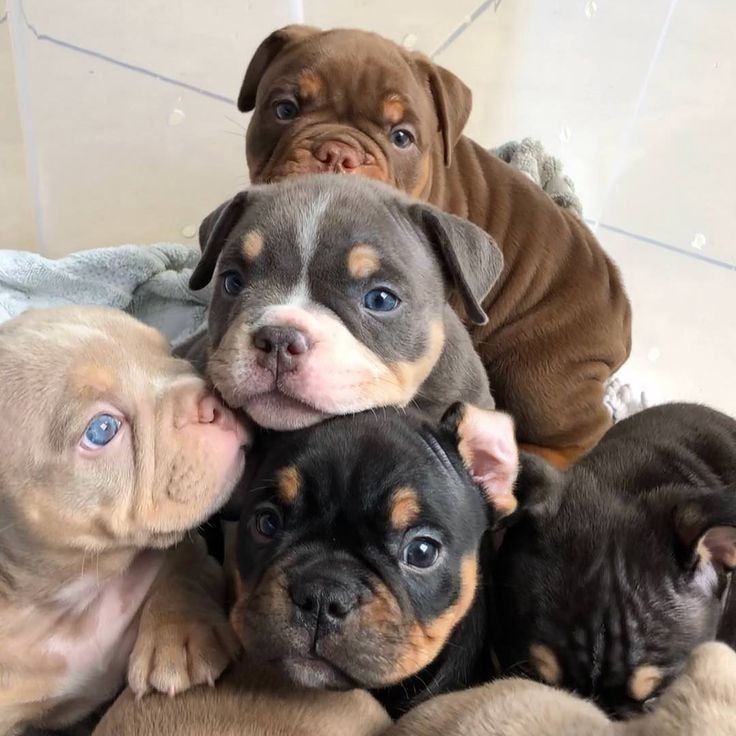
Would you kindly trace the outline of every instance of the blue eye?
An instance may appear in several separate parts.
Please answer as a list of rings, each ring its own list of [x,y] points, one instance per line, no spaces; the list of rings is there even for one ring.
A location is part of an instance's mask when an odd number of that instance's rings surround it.
[[[229,271],[224,273],[222,277],[223,281],[223,287],[226,293],[232,296],[235,296],[239,294],[244,290],[245,286],[243,279],[237,271]]]
[[[85,430],[81,445],[88,449],[97,449],[106,446],[115,437],[119,430],[121,425],[120,420],[113,416],[108,414],[100,414],[90,421]]]
[[[274,108],[275,115],[279,120],[286,121],[291,120],[297,117],[299,113],[299,108],[295,102],[288,100],[283,100],[275,103]]]
[[[397,147],[401,149],[409,147],[414,141],[414,137],[411,132],[405,129],[397,129],[391,132],[390,137],[391,142]]]
[[[380,288],[375,288],[365,294],[363,301],[365,308],[371,311],[382,312],[387,312],[392,311],[397,308],[400,303],[400,299],[391,292],[386,289]]]
[[[439,558],[441,548],[439,543],[427,537],[417,537],[408,543],[404,549],[402,554],[403,562],[409,566],[421,569],[425,569],[433,566]]]

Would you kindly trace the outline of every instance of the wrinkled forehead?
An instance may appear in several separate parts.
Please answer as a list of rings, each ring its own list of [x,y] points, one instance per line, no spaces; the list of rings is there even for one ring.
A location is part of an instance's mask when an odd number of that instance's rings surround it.
[[[391,42],[368,34],[357,34],[336,32],[308,38],[278,56],[266,76],[269,91],[293,92],[302,102],[317,101],[330,101],[337,105],[361,108],[367,113],[380,112],[385,104],[396,101],[404,104],[408,112],[429,102],[428,91],[416,75],[401,49]]]
[[[124,404],[121,410],[133,405],[142,398],[163,389],[170,379],[194,373],[184,362],[170,358],[167,343],[159,333],[127,318],[118,320],[60,321],[35,324],[30,322],[13,332],[3,344],[3,354],[0,363],[4,379],[0,388],[0,399],[6,416],[15,415],[20,421],[31,415],[49,421],[62,415],[71,416],[97,401],[110,401]]]
[[[313,180],[302,180],[301,185],[279,184],[259,190],[229,238],[225,256],[229,260],[250,262],[263,255],[273,267],[279,262],[301,265],[312,263],[333,268],[347,257],[348,251],[356,245],[370,245],[370,254],[378,258],[377,264],[404,270],[410,265],[421,266],[431,260],[425,248],[421,247],[418,234],[399,202],[383,196],[361,182],[342,182],[344,187],[336,186],[334,181],[321,185]],[[354,262],[353,267],[357,272],[368,267],[367,258],[360,257],[369,251],[362,250],[356,254],[356,259],[362,261],[362,269]]]
[[[363,432],[356,432],[349,423],[360,423],[362,417],[346,418],[324,432],[309,430],[311,437],[274,451],[265,474],[272,483],[280,501],[310,516],[317,507],[322,517],[336,519],[345,509],[354,516],[352,523],[388,521],[398,530],[420,522],[451,525],[459,518],[467,519],[475,511],[482,525],[484,508],[478,491],[465,481],[437,444],[434,448],[422,433],[387,422],[380,426],[370,421]],[[468,531],[475,526],[469,518],[467,526]]]

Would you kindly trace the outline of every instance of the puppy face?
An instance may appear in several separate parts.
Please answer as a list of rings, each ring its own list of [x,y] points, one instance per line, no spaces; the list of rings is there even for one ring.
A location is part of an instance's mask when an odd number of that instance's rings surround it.
[[[374,407],[408,404],[431,373],[444,349],[448,283],[457,284],[476,320],[486,319],[478,302],[491,286],[503,264],[498,249],[481,230],[467,222],[397,196],[393,190],[362,179],[321,176],[290,180],[280,185],[253,189],[224,204],[204,221],[200,233],[204,254],[189,283],[198,289],[214,277],[215,285],[209,319],[209,377],[230,406],[243,407],[258,424],[279,430],[305,427],[331,415],[351,413]]]
[[[414,423],[401,414],[369,414],[335,419],[279,439],[260,468],[245,502],[239,528],[239,596],[230,618],[250,655],[275,664],[299,684],[331,688],[379,688],[397,683],[424,669],[441,652],[456,625],[468,614],[477,593],[480,543],[488,523],[488,509],[481,490],[470,480],[457,449],[459,432],[448,418],[437,431]],[[473,409],[482,416],[489,435],[513,446],[513,427],[507,416]],[[514,460],[478,452],[476,462],[506,466]]]
[[[525,673],[549,684],[561,686],[595,699],[613,715],[626,716],[643,710],[684,667],[690,652],[699,644],[715,638],[722,607],[728,569],[736,562],[734,530],[724,525],[736,523],[736,506],[729,511],[717,501],[724,493],[709,494],[670,486],[639,498],[598,486],[594,478],[573,481],[537,460],[526,457],[520,483],[521,507],[507,530],[495,565],[500,623],[498,654],[505,667],[519,666]]]
[[[195,526],[223,504],[242,471],[245,432],[230,412],[214,399],[187,363],[171,358],[164,337],[122,313],[93,307],[31,311],[0,326],[0,399],[2,460],[0,464],[0,515],[3,520],[3,541],[9,549],[47,544],[58,550],[94,552],[134,547],[165,547],[179,540],[186,530]]]
[[[417,53],[412,53],[375,34],[354,30],[321,31],[303,26],[291,26],[272,33],[258,48],[247,70],[238,101],[240,111],[254,111],[247,131],[246,152],[252,182],[271,182],[296,174],[319,173],[356,173],[386,182],[414,196],[427,196],[435,163],[432,153],[435,146],[442,146],[445,166],[450,164],[451,154],[471,111],[471,92],[454,75]]]

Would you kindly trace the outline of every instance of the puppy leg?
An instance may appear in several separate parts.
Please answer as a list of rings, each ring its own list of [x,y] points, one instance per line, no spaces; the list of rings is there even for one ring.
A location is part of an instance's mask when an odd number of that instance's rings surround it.
[[[153,690],[173,695],[200,684],[213,684],[239,652],[239,644],[226,615],[224,570],[206,553],[204,539],[198,538],[182,542],[171,554],[155,583],[142,612],[137,640],[129,663],[128,680],[132,691],[139,697]]]

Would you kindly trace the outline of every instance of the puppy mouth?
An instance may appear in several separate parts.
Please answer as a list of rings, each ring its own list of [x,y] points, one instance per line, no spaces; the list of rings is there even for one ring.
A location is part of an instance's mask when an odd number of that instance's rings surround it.
[[[345,673],[326,659],[316,656],[291,656],[276,660],[272,662],[287,675],[292,682],[306,687],[331,690],[347,690],[359,688],[359,684]]]
[[[286,431],[304,428],[320,422],[331,415],[315,408],[308,403],[284,393],[278,389],[274,390],[251,397],[245,402],[244,409],[256,423],[262,426],[281,431]]]

